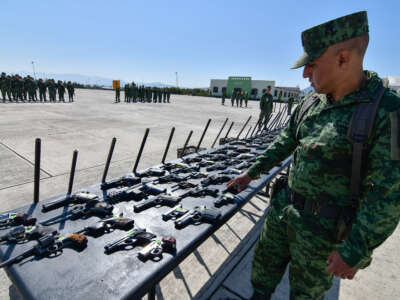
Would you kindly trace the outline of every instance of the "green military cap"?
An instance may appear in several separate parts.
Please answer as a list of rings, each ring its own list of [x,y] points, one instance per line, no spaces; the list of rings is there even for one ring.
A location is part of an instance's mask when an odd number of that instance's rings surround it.
[[[328,47],[337,43],[354,38],[369,32],[367,15],[367,11],[362,11],[355,13],[338,18],[303,31],[301,35],[304,52],[302,55],[291,68],[294,69],[301,67],[314,60],[323,54]]]

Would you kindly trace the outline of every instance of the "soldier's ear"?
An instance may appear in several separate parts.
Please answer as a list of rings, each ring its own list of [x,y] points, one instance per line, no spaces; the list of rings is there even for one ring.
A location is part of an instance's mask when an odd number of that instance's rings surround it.
[[[337,63],[338,67],[342,69],[346,69],[349,65],[351,56],[351,51],[347,50],[341,50],[338,52],[337,59]]]

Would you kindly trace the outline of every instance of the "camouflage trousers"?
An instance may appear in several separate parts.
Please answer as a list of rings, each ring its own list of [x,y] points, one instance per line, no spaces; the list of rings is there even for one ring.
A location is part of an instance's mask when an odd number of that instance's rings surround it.
[[[309,299],[323,299],[326,291],[331,287],[333,276],[326,272],[327,260],[332,251],[336,249],[340,244],[336,242],[333,236],[334,220],[328,220],[323,224],[312,215],[300,215],[298,210],[294,209],[292,205],[287,205],[286,191],[282,190],[277,196],[278,204],[272,206],[267,215],[263,230],[256,245],[252,267],[251,282],[255,290],[265,295],[272,294],[282,278],[289,262],[290,299],[302,300]],[[286,202],[286,206],[281,204]]]

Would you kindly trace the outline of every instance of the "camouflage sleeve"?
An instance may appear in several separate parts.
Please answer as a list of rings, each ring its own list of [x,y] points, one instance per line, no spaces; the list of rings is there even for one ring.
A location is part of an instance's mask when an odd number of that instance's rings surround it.
[[[351,267],[363,268],[367,267],[370,261],[373,250],[383,243],[394,231],[399,222],[400,210],[400,162],[399,158],[393,157],[394,148],[399,148],[400,142],[399,132],[393,128],[393,122],[387,116],[377,130],[376,136],[368,156],[367,176],[364,182],[372,183],[372,188],[362,203],[351,231],[350,235],[338,251],[343,260]],[[400,112],[395,112],[398,116]]]
[[[288,125],[281,132],[266,150],[264,153],[259,156],[254,164],[249,168],[247,172],[249,176],[253,179],[259,176],[260,173],[265,173],[267,172],[279,163],[288,157],[293,152],[297,145],[296,134],[296,123],[295,121],[297,117],[300,105],[298,105],[295,111],[292,115]]]

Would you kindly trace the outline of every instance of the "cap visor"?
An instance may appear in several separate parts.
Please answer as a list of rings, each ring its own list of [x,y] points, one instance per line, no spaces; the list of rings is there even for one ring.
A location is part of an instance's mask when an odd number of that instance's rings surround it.
[[[306,52],[304,52],[291,68],[292,69],[296,69],[302,67],[307,64],[311,60],[309,56]]]

